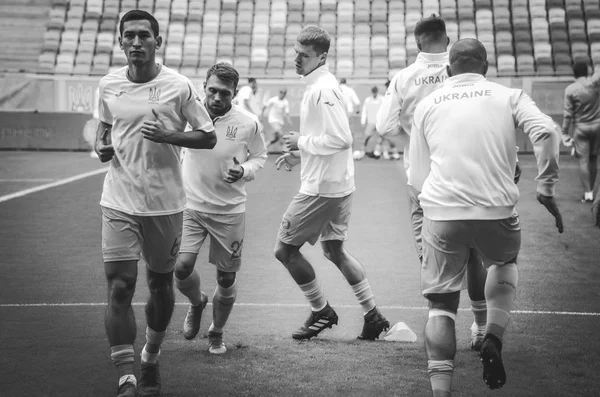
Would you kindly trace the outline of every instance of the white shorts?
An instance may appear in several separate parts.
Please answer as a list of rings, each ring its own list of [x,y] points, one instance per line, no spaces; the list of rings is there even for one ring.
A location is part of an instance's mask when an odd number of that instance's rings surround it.
[[[150,270],[157,273],[168,273],[173,271],[178,254],[181,240],[182,218],[181,212],[172,215],[150,216],[138,216],[130,215],[120,211],[101,206],[102,214],[102,250],[104,262],[132,261],[131,260],[139,261],[141,253]]]
[[[241,258],[243,246],[243,241],[245,233],[245,213],[229,214],[210,214],[189,209],[185,209],[183,213],[183,231],[180,252],[198,254],[207,236],[210,236],[209,262],[214,265],[220,270],[224,272],[238,272],[241,267]]]
[[[423,295],[438,293],[449,293],[459,291],[464,288],[465,273],[471,249],[475,250],[485,265],[515,263],[520,249],[521,237],[519,218],[516,213],[509,218],[497,220],[468,220],[434,221],[424,216],[422,230],[423,258],[421,270],[421,287]]]
[[[292,200],[283,216],[277,238],[284,243],[295,246],[301,246],[307,241],[313,246],[320,237],[320,241],[337,240],[343,241],[347,240],[348,226],[351,214],[352,193],[344,197],[334,198],[308,195],[297,193]]]

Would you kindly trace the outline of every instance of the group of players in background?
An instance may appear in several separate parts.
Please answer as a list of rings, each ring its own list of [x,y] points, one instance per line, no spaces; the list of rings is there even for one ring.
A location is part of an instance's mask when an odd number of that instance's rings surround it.
[[[162,44],[157,20],[147,12],[133,9],[121,18],[119,42],[129,65],[100,79],[96,151],[101,162],[110,162],[101,197],[102,221],[102,251],[108,286],[108,303],[105,320],[111,358],[119,373],[117,397],[160,395],[159,355],[175,305],[174,284],[191,302],[183,324],[184,338],[193,339],[199,332],[202,313],[210,297],[202,291],[199,273],[194,269],[201,246],[209,236],[208,262],[216,267],[217,286],[212,295],[212,322],[208,329],[209,353],[219,355],[228,351],[222,335],[236,298],[236,274],[241,268],[245,229],[246,183],[253,180],[267,160],[267,143],[281,142],[282,152],[274,164],[288,171],[301,164],[301,187],[283,214],[273,252],[301,289],[312,309],[307,319],[291,336],[298,340],[308,340],[339,322],[308,259],[300,252],[303,244],[320,242],[324,254],[344,275],[364,313],[364,324],[358,339],[375,340],[391,325],[377,307],[364,267],[345,248],[355,188],[353,138],[350,128],[348,102],[343,99],[343,87],[328,69],[329,33],[314,25],[301,30],[294,45],[296,72],[307,86],[300,107],[300,132],[283,132],[287,120],[284,89],[263,108],[252,109],[252,94],[256,92],[256,80],[238,93],[239,73],[228,63],[218,63],[208,69],[201,97],[189,79],[156,62],[155,54]],[[434,397],[450,397],[456,349],[455,322],[461,289],[468,289],[474,319],[471,347],[479,351],[485,383],[492,389],[503,387],[506,379],[501,349],[518,285],[517,257],[520,247],[519,217],[514,208],[519,197],[516,137],[517,126],[531,137],[539,168],[537,199],[554,216],[557,229],[563,231],[562,219],[553,196],[558,176],[559,134],[554,124],[523,91],[486,81],[487,55],[484,46],[475,39],[459,40],[449,52],[444,20],[434,15],[420,20],[414,31],[420,52],[415,63],[395,74],[383,99],[375,91],[363,114],[364,125],[380,145],[379,136],[401,136],[416,254],[421,262],[421,290],[431,305],[425,331],[428,373]],[[131,304],[137,279],[139,257],[145,258],[149,297],[146,307],[146,343],[141,351],[141,376],[134,375],[136,324]],[[266,143],[257,114],[277,106],[283,113],[268,120],[279,134]]]

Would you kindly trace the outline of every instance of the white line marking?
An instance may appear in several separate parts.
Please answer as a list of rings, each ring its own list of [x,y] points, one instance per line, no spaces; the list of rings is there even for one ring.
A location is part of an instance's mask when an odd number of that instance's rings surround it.
[[[0,304],[0,308],[10,308],[14,307],[18,308],[27,307],[97,307],[106,306],[106,303],[99,303],[95,302],[88,303],[82,302],[78,303],[14,303]],[[596,312],[549,311],[539,310],[514,310],[510,313],[519,314],[542,315],[580,316],[600,316],[600,313]],[[241,303],[235,303],[235,306],[250,307],[288,308],[297,307],[305,308],[308,304],[280,303]],[[413,310],[415,311],[428,310],[425,306],[419,307],[391,305],[383,305],[378,307],[385,310]],[[356,305],[338,304],[334,307],[348,309],[359,307]],[[146,302],[133,302],[132,306],[144,306]],[[175,305],[182,306],[186,306],[190,303],[179,302]],[[470,308],[459,308],[459,311],[470,311]],[[209,301],[208,305],[212,305]]]
[[[56,179],[52,178],[16,178],[14,179],[0,179],[0,183],[10,183],[12,182],[17,183],[21,182],[30,183],[54,182]]]
[[[59,180],[49,183],[31,188],[18,191],[14,193],[2,196],[0,196],[0,203],[13,199],[21,197],[40,191],[48,189],[66,184],[95,175],[100,174],[107,171],[109,167],[104,167],[99,169],[76,175],[75,176]]]

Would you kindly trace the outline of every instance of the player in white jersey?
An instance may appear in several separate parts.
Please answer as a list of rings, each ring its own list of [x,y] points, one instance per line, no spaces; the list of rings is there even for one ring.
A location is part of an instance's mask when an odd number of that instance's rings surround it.
[[[364,327],[358,339],[377,339],[382,331],[389,328],[389,323],[377,308],[371,288],[362,265],[344,248],[351,213],[352,195],[355,189],[352,150],[352,139],[347,114],[339,86],[334,76],[329,71],[326,61],[331,39],[327,31],[315,26],[308,26],[299,33],[294,49],[296,53],[295,63],[296,73],[303,76],[303,80],[307,86],[300,109],[300,133],[286,134],[283,138],[288,152],[278,158],[276,164],[278,170],[283,164],[288,171],[301,162],[301,187],[284,214],[279,230],[275,248],[275,256],[284,265],[311,305],[311,314],[303,326],[292,334],[293,339],[309,339],[337,323],[338,317],[325,298],[312,266],[299,250],[305,242],[313,244],[320,238],[325,257],[335,264],[347,280],[363,310],[364,316]]]
[[[266,114],[267,120],[273,132],[272,138],[267,139],[268,143],[267,146],[270,153],[281,153],[281,147],[273,146],[279,144],[283,128],[286,122],[291,125],[289,101],[286,99],[287,89],[283,88],[279,90],[279,95],[271,98],[267,101],[263,109],[263,114]]]
[[[258,85],[256,79],[252,77],[248,79],[248,85],[243,86],[238,92],[235,98],[234,97],[233,103],[240,106],[246,110],[254,114],[258,117],[260,117],[263,106],[262,107],[261,99],[259,96]]]
[[[208,262],[217,267],[217,285],[212,298],[213,319],[208,331],[209,349],[210,354],[223,354],[227,350],[222,337],[224,328],[236,298],[236,273],[240,270],[245,228],[246,183],[254,179],[257,171],[263,167],[267,157],[267,151],[257,117],[240,106],[231,104],[235,95],[239,78],[238,72],[228,63],[217,63],[208,70],[204,87],[206,108],[213,122],[217,138],[217,144],[211,151],[187,150],[183,162],[183,177],[187,200],[187,205],[184,213],[182,241],[175,271],[175,282],[178,288],[189,300],[191,304],[183,325],[184,337],[189,340],[194,338],[199,331],[202,312],[209,298],[200,289],[200,277],[194,269],[198,254],[207,236],[211,236]]]
[[[422,99],[440,87],[447,77],[446,66],[448,62],[448,55],[447,48],[449,41],[446,31],[445,22],[440,17],[433,15],[419,21],[415,28],[415,37],[420,52],[415,62],[406,68],[396,73],[389,86],[380,109],[377,115],[377,131],[384,136],[395,135],[401,135],[404,142],[404,162],[405,170],[409,169],[409,155],[408,150],[410,139],[410,132],[415,109]],[[474,321],[471,327],[471,348],[478,351],[483,341],[487,315],[484,291],[486,272],[474,250],[469,258],[468,275],[465,281],[469,294]],[[421,232],[423,220],[423,211],[418,200],[417,193],[409,183],[407,187],[409,201],[409,209],[416,250],[419,260],[422,261],[422,241]]]
[[[106,330],[111,349],[111,358],[120,375],[117,395],[122,397],[135,396],[158,396],[160,389],[158,361],[160,350],[174,307],[173,272],[181,238],[182,216],[185,200],[180,164],[180,147],[207,149],[214,147],[216,138],[210,117],[200,101],[192,83],[185,77],[155,62],[155,55],[162,43],[156,18],[144,11],[132,10],[121,18],[119,43],[129,61],[127,66],[102,78],[99,84],[99,126],[97,134],[96,150],[102,162],[110,161],[110,167],[105,179],[100,203],[102,211],[102,248],[105,271],[108,283],[108,306],[106,312]],[[147,281],[150,294],[146,307],[146,343],[141,353],[141,375],[139,384],[133,372],[136,325],[131,304],[137,279],[140,254],[145,258]],[[194,130],[183,131],[188,123]]]
[[[502,340],[514,303],[518,281],[516,259],[520,249],[521,235],[518,216],[514,210],[519,197],[519,190],[515,183],[517,127],[528,134],[534,146],[539,172],[538,176],[537,199],[554,217],[559,233],[563,231],[562,219],[554,198],[554,187],[558,179],[559,134],[551,118],[542,113],[528,95],[521,90],[508,88],[486,80],[487,56],[484,46],[476,39],[464,39],[457,42],[450,51],[449,77],[441,88],[423,99],[416,108],[411,132],[409,182],[419,193],[419,198],[424,211],[423,232],[423,265],[421,271],[421,290],[430,303],[429,317],[425,329],[425,344],[428,357],[428,371],[434,397],[450,397],[456,349],[455,322],[467,259],[471,250],[475,249],[489,269],[485,286],[485,295],[488,307],[486,332],[480,353],[485,383],[493,389],[502,387],[507,380],[501,356]]]

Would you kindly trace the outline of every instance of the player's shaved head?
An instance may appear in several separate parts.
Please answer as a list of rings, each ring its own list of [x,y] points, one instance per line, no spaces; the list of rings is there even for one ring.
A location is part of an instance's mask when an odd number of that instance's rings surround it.
[[[465,73],[476,73],[485,75],[487,71],[487,51],[481,42],[476,39],[469,38],[457,41],[452,47],[449,54],[449,64],[450,74],[452,76]]]

